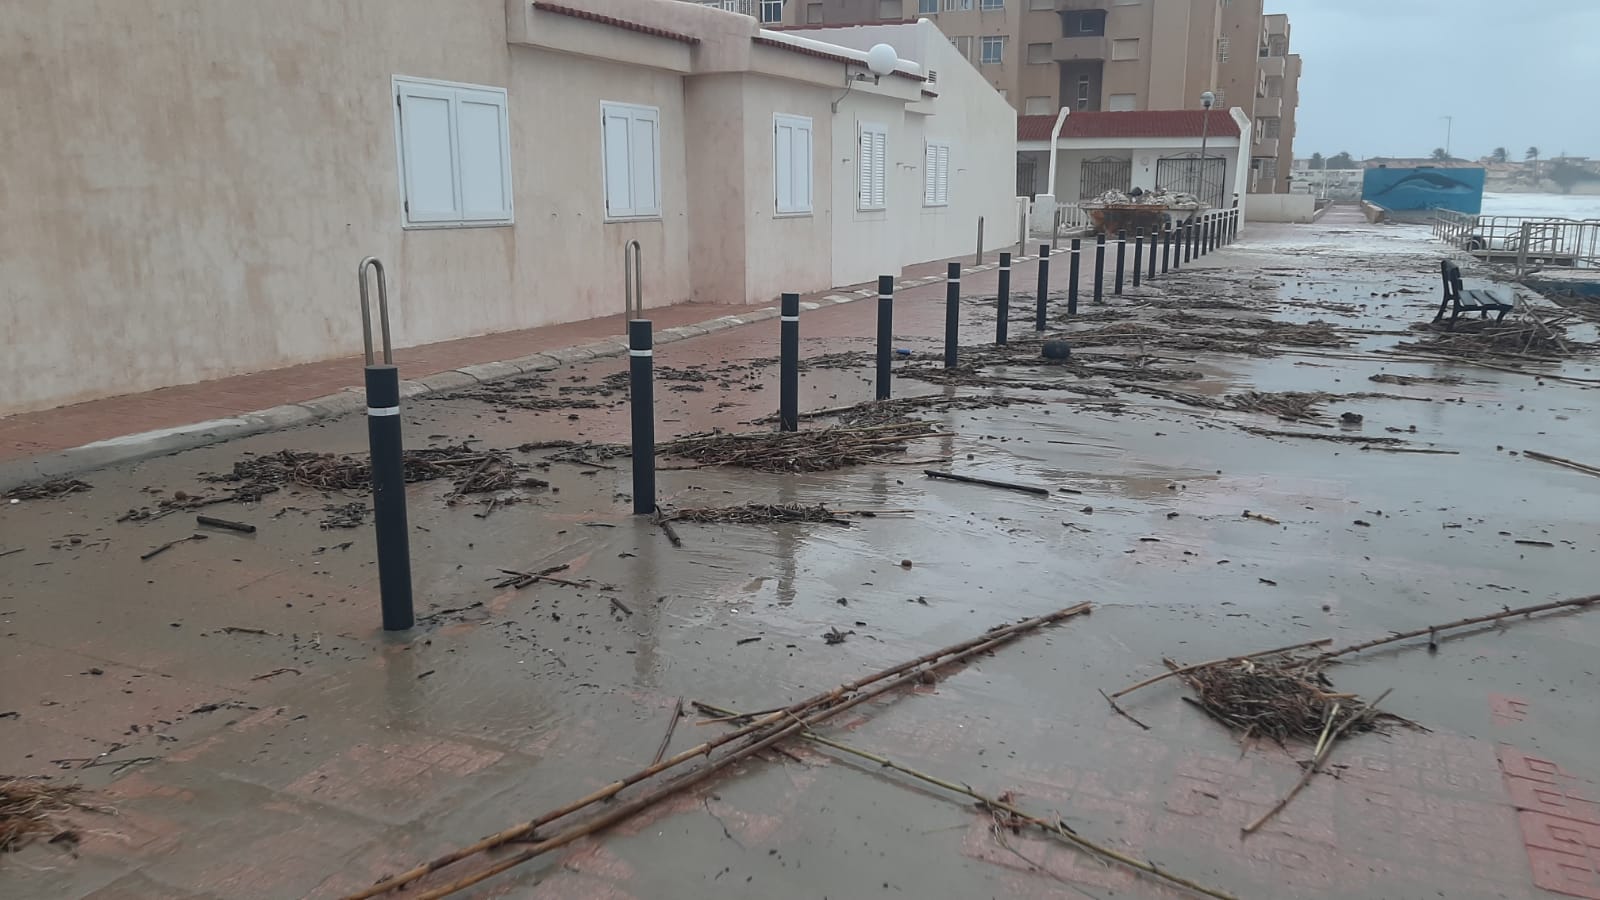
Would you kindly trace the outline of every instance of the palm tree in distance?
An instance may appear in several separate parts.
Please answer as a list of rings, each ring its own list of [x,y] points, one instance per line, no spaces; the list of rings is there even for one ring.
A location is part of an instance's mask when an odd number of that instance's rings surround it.
[[[1537,183],[1539,176],[1539,163],[1540,149],[1536,146],[1530,146],[1525,153],[1525,158],[1532,163],[1532,178]]]
[[[1432,152],[1430,156],[1431,160],[1436,161],[1448,161],[1450,156],[1447,150],[1441,147],[1437,147]]]
[[[1509,155],[1508,150],[1502,146],[1494,149],[1490,156],[1491,161],[1497,163],[1503,163],[1507,162]]]

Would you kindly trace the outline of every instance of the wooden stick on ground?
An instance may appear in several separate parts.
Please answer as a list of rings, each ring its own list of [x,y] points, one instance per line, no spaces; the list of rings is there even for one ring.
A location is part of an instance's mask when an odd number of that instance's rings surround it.
[[[1048,488],[1007,482],[962,475],[934,470],[924,470],[924,474],[928,477],[1027,493],[1043,496],[1049,496],[1051,492]]]
[[[419,894],[414,900],[436,900],[471,886],[549,851],[564,846],[619,822],[667,797],[704,780],[732,763],[859,705],[905,685],[919,682],[928,672],[985,652],[1019,637],[1023,632],[1003,628],[992,637],[958,653],[928,664],[926,668],[911,667],[917,671],[907,671],[874,688],[832,705],[824,705],[803,719],[787,710],[764,721],[771,725],[753,734],[745,746],[711,760],[701,767],[683,775],[610,812],[561,832],[499,862],[436,889]],[[1089,611],[1092,605],[1083,603],[1051,615],[1057,618],[1074,609],[1073,615]],[[354,897],[371,896],[376,887]],[[722,737],[744,733],[748,729],[739,729]],[[390,879],[383,884],[392,884],[397,879]]]
[[[1257,819],[1242,829],[1243,834],[1252,834],[1285,807],[1310,781],[1318,771],[1343,733],[1356,722],[1364,720],[1375,714],[1377,706],[1388,696],[1391,690],[1386,690],[1361,711],[1348,717],[1330,732],[1326,727],[1311,761],[1294,787],[1270,809]],[[1339,706],[1335,704],[1333,713],[1327,723],[1331,726]]]
[[[794,704],[720,736],[706,741],[620,779],[566,805],[484,838],[478,842],[445,854],[348,896],[344,900],[364,900],[398,888],[465,858],[532,835],[536,829],[597,803],[610,799],[624,789],[686,762],[709,754],[718,747],[740,738],[780,725],[790,714],[803,714],[886,679],[894,679],[891,688],[923,674],[929,668],[942,667],[985,651],[1040,627],[1091,611],[1092,604],[1080,603],[1052,613],[994,629],[984,634],[876,672]],[[881,692],[860,695],[850,705]],[[837,711],[847,707],[835,705],[830,711]]]
[[[669,720],[669,724],[651,764],[654,765],[660,763],[670,744],[674,731],[683,712],[683,699],[681,695],[677,700]]]
[[[1316,659],[1320,661],[1354,653],[1377,646],[1457,628],[1562,608],[1586,606],[1600,602],[1600,594],[1505,610],[1492,614],[1466,618],[1449,623],[1425,627],[1347,646],[1320,654]]]
[[[681,548],[683,543],[681,538],[671,523],[671,517],[664,512],[658,504],[655,513],[656,524],[661,528],[674,548]]]
[[[984,795],[965,785],[932,775],[895,762],[889,758],[819,735],[807,728],[799,736],[805,739],[850,754],[940,788],[974,799],[987,809],[1005,812],[1025,822],[1090,852],[1126,865],[1145,873],[1208,896],[1231,900],[1231,895],[1203,886],[1168,871],[1152,863],[1136,859],[1088,840],[1058,821],[1053,822],[1035,816],[1004,800]],[[739,714],[697,701],[693,704],[698,708],[736,719]]]
[[[1108,699],[1114,699],[1174,676],[1206,667],[1292,651],[1331,643],[1331,637],[1310,641],[1252,653],[1193,664],[1171,669],[1166,672],[1112,693]]]
[[[1600,467],[1574,461],[1566,458],[1555,456],[1532,450],[1523,450],[1522,454],[1526,457],[1545,462],[1569,468],[1592,475],[1600,476]]]

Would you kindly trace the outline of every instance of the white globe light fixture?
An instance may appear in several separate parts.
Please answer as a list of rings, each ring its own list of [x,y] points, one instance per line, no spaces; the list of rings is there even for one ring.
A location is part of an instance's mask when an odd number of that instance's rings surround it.
[[[898,56],[895,50],[891,45],[884,43],[877,43],[867,51],[867,67],[874,77],[875,81],[892,73],[898,64]]]

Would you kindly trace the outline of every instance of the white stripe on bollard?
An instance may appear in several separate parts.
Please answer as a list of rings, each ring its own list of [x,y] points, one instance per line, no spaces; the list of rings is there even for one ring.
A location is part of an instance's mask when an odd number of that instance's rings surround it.
[[[387,407],[369,407],[367,409],[367,414],[374,417],[393,416],[398,416],[400,411],[399,406]]]
[[[637,357],[653,357],[653,350],[645,349],[647,350],[629,349],[630,356]]]
[[[799,316],[780,316],[780,322],[787,323],[798,323],[800,320]]]

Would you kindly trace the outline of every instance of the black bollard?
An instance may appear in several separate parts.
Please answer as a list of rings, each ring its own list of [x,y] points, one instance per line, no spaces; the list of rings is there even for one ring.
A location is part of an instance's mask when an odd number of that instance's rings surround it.
[[[366,366],[365,371],[371,474],[383,629],[390,631],[410,629],[414,623],[414,615],[409,552],[401,420],[399,416],[399,381],[397,368],[390,364]]]
[[[1104,232],[1100,232],[1096,237],[1095,254],[1093,276],[1093,303],[1098,304],[1103,304],[1104,270],[1106,243],[1106,236]]]
[[[1181,268],[1186,238],[1187,222],[1178,222],[1175,227],[1174,244],[1172,258],[1172,270],[1177,271]]]
[[[1143,266],[1144,248],[1144,230],[1140,227],[1136,232],[1134,247],[1134,254],[1132,270],[1132,285],[1137,288],[1141,282],[1141,275]]]
[[[1199,247],[1196,255],[1203,256],[1209,253],[1210,245],[1211,229],[1212,225],[1210,215],[1202,216],[1199,238]]]
[[[1220,214],[1212,214],[1208,223],[1208,228],[1210,236],[1210,251],[1216,251],[1220,246],[1221,223]]]
[[[793,432],[798,430],[798,377],[800,298],[799,293],[782,293],[780,300],[780,410],[779,419],[780,431]]]
[[[1068,317],[1077,316],[1081,252],[1081,238],[1072,238],[1070,246],[1070,252],[1068,282]]]
[[[1173,237],[1173,228],[1172,223],[1164,220],[1162,224],[1163,240],[1163,244],[1161,258],[1161,270],[1162,274],[1167,273],[1171,256]]]
[[[893,275],[880,275],[878,286],[878,322],[877,345],[876,400],[891,399],[891,357],[894,279]]]
[[[944,364],[946,369],[955,369],[958,364],[958,343],[961,266],[956,262],[949,262],[947,266],[947,284],[945,332]]]
[[[366,365],[364,371],[370,453],[369,468],[372,488],[382,627],[387,631],[409,630],[415,622],[409,549],[398,370],[393,364],[388,315],[386,279],[382,263],[374,257],[367,257],[357,266]],[[382,344],[382,364],[376,364],[372,339],[367,270],[376,271]]]
[[[1002,346],[1007,343],[1008,333],[1009,300],[1011,269],[1011,252],[1001,252],[998,273],[996,344]]]
[[[1051,244],[1040,244],[1036,297],[1036,330],[1043,332],[1046,328],[1047,305],[1049,285],[1049,263],[1051,251]]]
[[[1193,218],[1184,223],[1183,228],[1183,260],[1186,264],[1193,259],[1193,252],[1195,228]]]
[[[1123,294],[1124,271],[1125,267],[1126,233],[1125,229],[1120,229],[1117,234],[1114,290],[1114,294],[1119,295]]]
[[[1157,258],[1157,246],[1159,226],[1151,230],[1148,260],[1148,270],[1146,276],[1146,280],[1153,280],[1156,274]]]
[[[634,319],[629,322],[630,388],[632,423],[633,504],[635,514],[653,514],[657,508],[653,400],[653,346],[652,323],[646,319]]]

